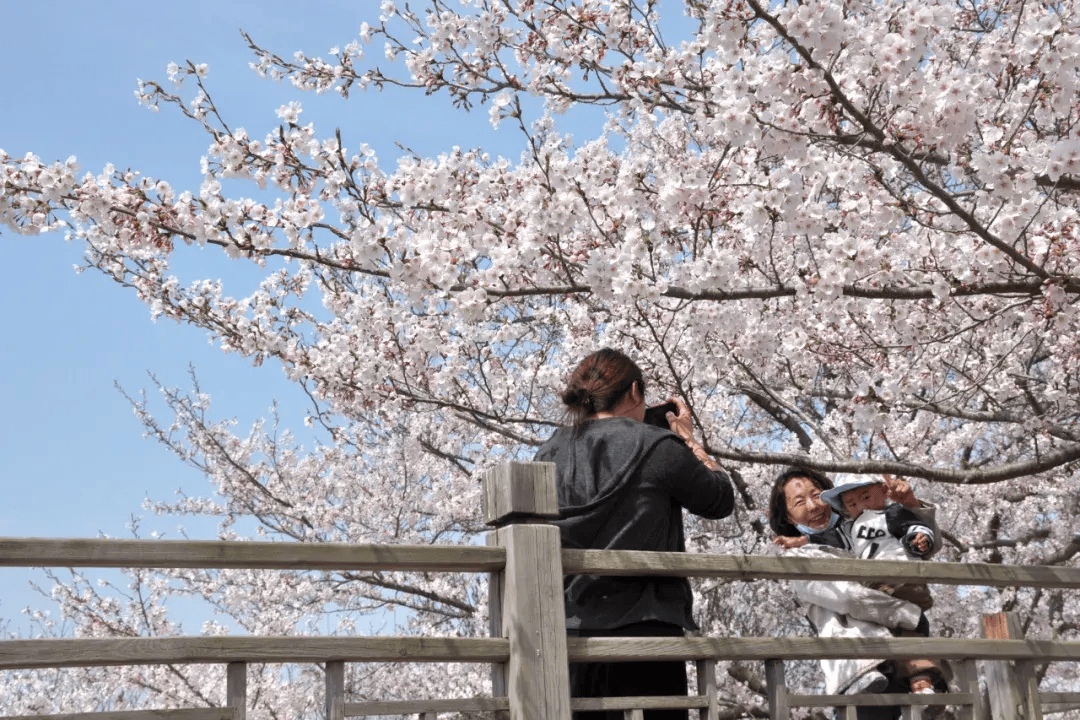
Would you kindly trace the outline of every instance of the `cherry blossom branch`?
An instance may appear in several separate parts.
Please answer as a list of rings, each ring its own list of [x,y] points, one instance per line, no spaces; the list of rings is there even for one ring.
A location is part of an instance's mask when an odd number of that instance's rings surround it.
[[[712,450],[712,454],[727,460],[752,464],[783,465],[800,465],[825,472],[861,474],[891,474],[900,476],[920,478],[956,485],[984,485],[1044,473],[1080,460],[1080,443],[1043,453],[1036,459],[1005,463],[977,470],[961,470],[933,467],[886,460],[824,461],[798,454],[743,451],[729,446]]]

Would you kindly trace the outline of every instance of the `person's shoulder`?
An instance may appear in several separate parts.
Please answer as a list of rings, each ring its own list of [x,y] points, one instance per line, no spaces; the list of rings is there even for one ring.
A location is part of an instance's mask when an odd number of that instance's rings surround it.
[[[590,435],[613,435],[627,438],[631,437],[649,440],[657,440],[669,436],[679,440],[677,435],[670,430],[625,417],[612,417],[601,420],[586,422],[579,426],[581,431]]]
[[[553,461],[559,450],[569,442],[570,434],[573,430],[573,427],[563,426],[556,429],[554,433],[539,447],[534,456],[533,460],[538,462]]]
[[[678,435],[669,429],[642,422],[630,421],[637,426],[638,432],[648,437],[659,437],[657,438],[671,437],[677,440],[681,440]]]

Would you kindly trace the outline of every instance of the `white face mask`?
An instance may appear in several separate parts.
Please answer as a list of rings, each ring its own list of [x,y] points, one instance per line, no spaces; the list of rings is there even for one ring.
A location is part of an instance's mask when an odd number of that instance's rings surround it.
[[[837,524],[840,518],[840,516],[834,511],[830,510],[830,517],[825,527],[816,529],[810,528],[804,525],[796,524],[797,530],[804,535],[812,535],[824,532],[833,529]]]

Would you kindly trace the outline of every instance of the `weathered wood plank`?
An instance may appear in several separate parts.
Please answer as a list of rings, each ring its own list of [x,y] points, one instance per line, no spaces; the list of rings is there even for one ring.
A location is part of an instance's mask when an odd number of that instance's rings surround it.
[[[494,572],[505,566],[505,554],[502,548],[479,546],[412,546],[239,542],[163,541],[88,539],[0,538],[0,567],[141,567],[357,570],[372,569],[460,572]],[[993,586],[1035,586],[1080,589],[1080,568],[942,563],[911,563],[880,561],[597,550],[562,550],[563,571],[568,574],[627,575],[675,575],[743,579],[845,579],[855,576],[881,580]]]
[[[511,717],[521,719],[570,720],[563,586],[559,548],[559,529],[551,525],[519,524],[501,528],[497,531],[499,544],[506,548],[507,558],[503,581],[502,616],[502,634],[510,640],[510,655],[506,675]]]
[[[331,661],[325,663],[325,711],[327,720],[344,720],[345,690],[345,663],[341,661]]]
[[[922,707],[905,705],[901,707],[901,720],[922,720]]]
[[[344,709],[345,717],[363,717],[389,715],[410,715],[428,712],[445,713],[459,713],[505,711],[509,709],[509,702],[507,698],[464,698],[462,699],[443,699],[396,701],[369,701],[346,703]]]
[[[766,692],[770,720],[787,720],[790,715],[783,660],[774,658],[765,660]]]
[[[229,707],[146,710],[40,715],[0,716],[0,720],[229,720],[233,715],[233,709]]]
[[[706,707],[708,702],[707,698],[699,695],[695,696],[636,696],[597,698],[571,698],[571,707],[573,711],[577,711],[652,709],[697,709]]]
[[[972,696],[972,704],[961,706],[957,715],[960,720],[987,720],[989,716],[988,703],[981,689],[975,659],[966,658],[954,663],[954,667],[956,674],[956,682],[962,693]]]
[[[502,637],[503,622],[502,599],[504,592],[503,573],[500,571],[488,573],[488,609],[489,637]],[[507,686],[507,668],[505,663],[493,663],[491,667],[491,691],[493,696],[499,698],[506,698],[508,693]],[[497,531],[487,533],[485,540],[488,546],[498,546],[498,536]],[[508,705],[505,710],[499,710],[496,716],[497,720],[509,720]]]
[[[179,637],[175,638],[0,640],[0,670],[31,668],[184,663],[195,664],[240,662],[285,663],[311,663],[338,660],[349,662],[508,662],[509,640],[502,638],[334,637],[294,636],[288,637]],[[1080,642],[1065,642],[936,638],[786,638],[566,638],[567,655],[569,662],[664,660],[763,660],[779,657],[789,660],[811,660],[840,657],[898,659],[917,655],[953,659],[1031,660],[1036,662],[1080,661]]]
[[[505,553],[501,548],[457,545],[362,545],[318,543],[204,541],[77,539],[0,538],[0,567],[88,567],[187,568],[299,569],[320,570],[393,570],[443,572],[488,572],[500,570],[505,565]]]
[[[175,638],[0,640],[0,670],[34,668],[178,663],[195,664],[240,662],[285,663],[312,663],[339,660],[350,662],[508,662],[509,640],[500,638],[338,637],[292,636],[288,637],[179,637]],[[784,638],[566,638],[567,655],[569,662],[665,660],[763,660],[779,657],[789,660],[812,660],[838,657],[899,659],[918,655],[951,659],[1033,660],[1037,662],[1080,661],[1080,642],[1065,642],[936,638]]]
[[[822,658],[862,658],[899,659],[922,656],[949,659],[977,658],[982,659],[1028,659],[1040,662],[1080,660],[1080,642],[1066,642],[937,638],[838,638],[783,637],[779,638],[567,638],[569,662],[667,660],[698,660],[702,659],[763,661],[772,658],[782,658],[786,660],[816,660]]]
[[[518,518],[558,518],[555,467],[554,463],[530,462],[526,463],[506,462],[483,473],[483,510],[485,523],[492,526],[504,524]]]
[[[904,705],[923,706],[946,705],[952,706],[971,705],[976,701],[971,693],[930,694],[869,694],[847,695],[813,695],[789,694],[787,698],[789,707],[829,707],[852,706],[856,707]]]
[[[1024,689],[1016,670],[1010,661],[985,661],[983,665],[983,676],[986,680],[986,689],[990,704],[990,716],[997,720],[1023,720],[1027,704],[1024,697]],[[1000,612],[989,615],[983,615],[982,630],[983,637],[992,640],[1004,640],[1017,639],[1015,633],[1016,627],[1011,627],[1009,613]]]
[[[936,584],[993,586],[1033,586],[1080,589],[1080,569],[1044,566],[1018,566],[966,563],[945,563],[935,562],[913,563],[898,561],[731,555],[600,550],[575,550],[563,549],[563,569],[566,574],[619,575],[676,575],[751,580],[769,579],[844,580],[855,576],[867,581],[922,582]]]
[[[1080,692],[1040,692],[1039,696],[1041,703],[1053,703],[1058,704],[1073,703],[1080,704]]]
[[[194,664],[244,662],[275,663],[314,663],[338,660],[349,662],[507,662],[509,655],[509,641],[499,638],[400,637],[317,637],[313,636],[257,637],[184,637],[162,638],[9,640],[0,641],[0,670],[57,667],[162,664]]]
[[[707,699],[707,706],[699,711],[699,720],[719,720],[719,709],[718,690],[716,672],[716,662],[712,660],[699,660],[696,664],[696,678],[698,695]]]
[[[232,720],[246,720],[247,694],[247,664],[243,662],[233,662],[228,664],[227,671],[226,705],[232,710]]]

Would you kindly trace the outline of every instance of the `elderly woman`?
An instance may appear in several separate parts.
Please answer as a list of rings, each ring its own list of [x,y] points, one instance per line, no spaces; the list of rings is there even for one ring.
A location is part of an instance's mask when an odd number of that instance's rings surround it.
[[[792,581],[796,595],[805,607],[808,619],[820,637],[886,638],[916,630],[926,634],[927,623],[919,606],[855,582],[815,581]],[[814,470],[792,466],[780,473],[774,482],[769,506],[770,525],[778,537],[773,542],[793,553],[805,557],[850,558],[851,543],[846,524],[820,496],[834,485],[826,476]],[[912,672],[903,662],[895,663],[869,659],[821,660],[828,694],[899,693],[908,692],[907,678]],[[893,481],[888,484],[889,498],[913,509],[929,527],[935,527],[934,509],[917,502],[907,482]],[[858,707],[859,720],[892,720],[900,716],[900,706]]]

